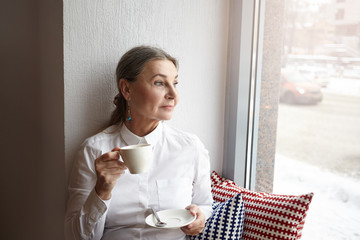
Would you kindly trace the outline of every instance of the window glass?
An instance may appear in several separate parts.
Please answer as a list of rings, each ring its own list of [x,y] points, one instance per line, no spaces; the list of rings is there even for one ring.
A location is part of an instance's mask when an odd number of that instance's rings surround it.
[[[267,0],[266,4],[264,30],[261,93],[258,150],[256,168],[256,183],[255,190],[284,194],[299,194],[314,192],[314,197],[307,216],[302,239],[360,239],[360,86],[360,13],[360,1],[310,0],[289,0],[283,1]]]

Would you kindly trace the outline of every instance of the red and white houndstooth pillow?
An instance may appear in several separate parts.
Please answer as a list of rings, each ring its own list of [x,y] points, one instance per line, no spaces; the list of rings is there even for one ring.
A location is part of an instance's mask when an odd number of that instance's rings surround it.
[[[251,191],[236,185],[233,181],[223,178],[213,171],[211,175],[211,180],[213,199],[218,202],[223,202],[241,192],[245,208],[245,219],[242,239],[246,240],[271,239],[301,239],[302,231],[305,221],[305,217],[314,194],[312,193],[301,195],[284,195],[264,193]]]

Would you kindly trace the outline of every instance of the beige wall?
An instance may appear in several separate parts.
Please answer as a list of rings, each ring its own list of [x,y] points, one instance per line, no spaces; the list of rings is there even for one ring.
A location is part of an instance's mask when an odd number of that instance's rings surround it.
[[[1,35],[1,72],[1,98],[0,151],[1,155],[0,180],[1,195],[0,200],[0,239],[58,239],[63,240],[63,219],[65,203],[65,191],[64,142],[64,108],[62,40],[62,2],[41,0],[37,1],[29,1],[9,0],[1,3],[0,23]]]

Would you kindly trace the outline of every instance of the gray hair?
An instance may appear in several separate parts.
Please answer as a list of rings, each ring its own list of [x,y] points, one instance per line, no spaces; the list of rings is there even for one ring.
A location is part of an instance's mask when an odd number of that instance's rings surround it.
[[[134,82],[142,71],[147,63],[153,60],[170,60],[178,70],[178,61],[163,50],[159,48],[148,46],[138,46],[133,48],[128,51],[123,55],[118,63],[116,70],[116,83],[119,88],[120,79],[124,79],[129,82]],[[110,120],[107,126],[110,126],[116,124],[122,123],[126,120],[127,107],[127,103],[125,99],[122,95],[120,88],[119,93],[116,100],[116,108],[113,112]]]

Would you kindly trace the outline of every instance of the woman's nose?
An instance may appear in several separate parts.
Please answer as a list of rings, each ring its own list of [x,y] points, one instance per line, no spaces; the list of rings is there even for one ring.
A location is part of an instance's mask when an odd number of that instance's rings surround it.
[[[169,99],[175,99],[177,96],[177,91],[175,87],[171,86],[168,88],[168,91],[166,95],[166,98]]]

